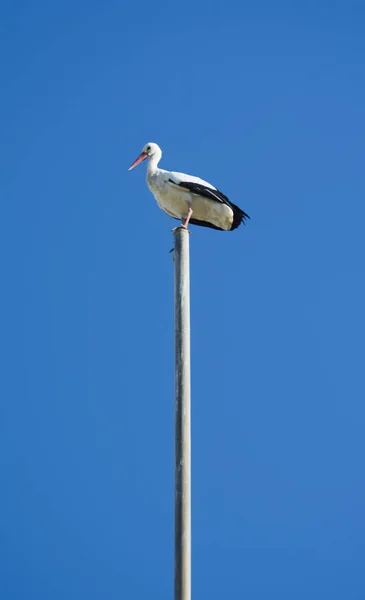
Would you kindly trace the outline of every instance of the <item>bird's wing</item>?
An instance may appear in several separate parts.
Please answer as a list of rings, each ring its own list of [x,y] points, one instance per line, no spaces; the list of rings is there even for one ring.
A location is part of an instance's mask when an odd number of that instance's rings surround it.
[[[174,172],[167,172],[172,178],[175,181],[179,183],[185,183],[183,182],[190,183],[194,183],[202,185],[208,188],[215,189],[211,184],[198,177],[189,175],[184,173]]]
[[[231,204],[228,198],[213,186],[207,182],[197,177],[191,176],[182,173],[172,172],[169,173],[168,182],[186,190],[191,193],[199,195],[221,203],[227,204],[230,206]]]
[[[229,200],[228,197],[207,182],[197,177],[187,175],[182,173],[172,172],[167,172],[166,174],[168,183],[179,187],[192,193],[226,205],[232,209],[234,217],[233,220],[232,229],[235,229],[242,221],[244,224],[246,219],[250,219],[249,215]],[[190,219],[190,223],[194,223],[194,219]]]

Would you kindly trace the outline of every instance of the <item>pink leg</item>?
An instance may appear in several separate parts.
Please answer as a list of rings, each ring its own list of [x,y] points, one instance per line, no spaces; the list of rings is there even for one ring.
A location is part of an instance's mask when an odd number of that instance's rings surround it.
[[[193,212],[192,208],[189,205],[188,214],[185,220],[186,221],[182,221],[182,226],[186,228],[187,228],[189,222]]]

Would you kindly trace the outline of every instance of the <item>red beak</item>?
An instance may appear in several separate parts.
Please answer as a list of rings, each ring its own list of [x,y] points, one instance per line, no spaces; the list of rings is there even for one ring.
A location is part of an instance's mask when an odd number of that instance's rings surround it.
[[[138,165],[148,157],[148,155],[146,152],[142,152],[132,164],[129,168],[128,170],[132,170],[134,168]]]

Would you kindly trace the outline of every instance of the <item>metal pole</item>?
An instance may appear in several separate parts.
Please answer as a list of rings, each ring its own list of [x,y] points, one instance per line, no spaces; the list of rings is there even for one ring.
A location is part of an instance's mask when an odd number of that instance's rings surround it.
[[[189,233],[186,228],[181,226],[174,229],[175,295],[175,596],[175,600],[191,600],[191,437],[190,414],[190,298],[189,265]]]

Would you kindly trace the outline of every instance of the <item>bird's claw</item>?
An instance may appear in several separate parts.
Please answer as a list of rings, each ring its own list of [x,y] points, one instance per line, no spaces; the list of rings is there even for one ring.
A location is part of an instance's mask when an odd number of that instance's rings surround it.
[[[173,232],[174,232],[179,229],[182,228],[186,230],[190,235],[191,233],[191,232],[185,225],[181,224],[181,225],[176,227],[171,230]]]

